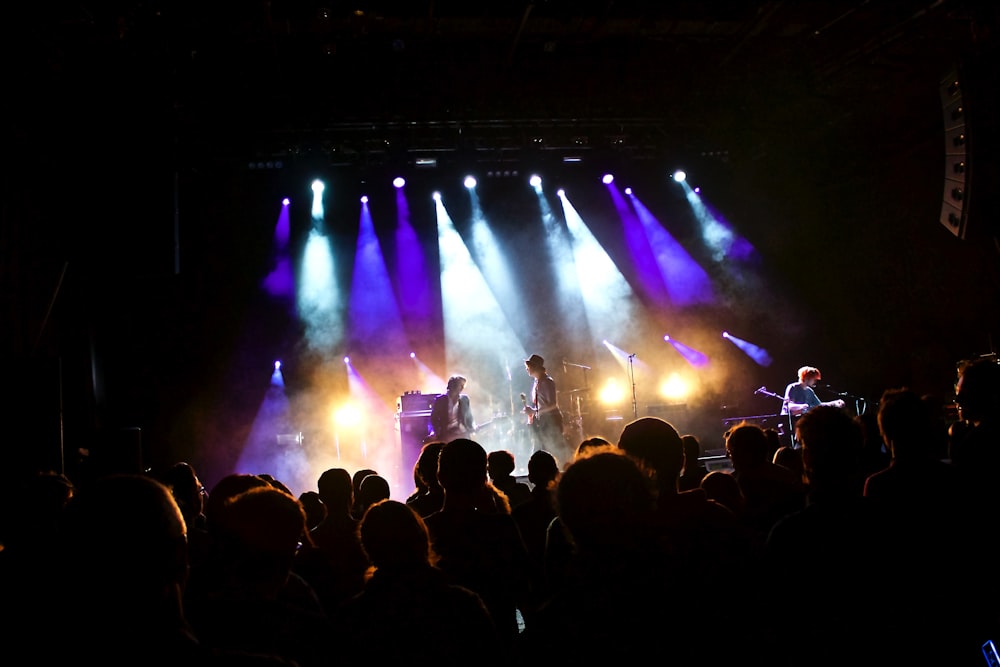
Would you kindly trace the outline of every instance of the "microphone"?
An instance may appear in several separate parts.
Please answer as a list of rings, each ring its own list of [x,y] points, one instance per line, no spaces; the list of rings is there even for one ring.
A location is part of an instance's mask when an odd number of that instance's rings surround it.
[[[763,386],[755,390],[754,394],[757,395],[765,391],[766,390],[766,386]]]

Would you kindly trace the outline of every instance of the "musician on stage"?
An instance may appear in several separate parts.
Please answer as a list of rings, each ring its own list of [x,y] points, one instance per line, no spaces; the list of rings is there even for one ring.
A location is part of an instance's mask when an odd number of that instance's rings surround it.
[[[821,377],[821,373],[818,368],[810,366],[804,366],[798,369],[798,381],[789,384],[786,388],[781,413],[789,417],[789,425],[795,449],[800,446],[795,435],[795,423],[800,416],[817,406],[826,405],[843,408],[845,404],[844,400],[840,399],[824,402],[820,400],[814,389]]]
[[[530,401],[524,400],[524,411],[533,430],[536,451],[543,449],[559,457],[567,446],[563,434],[563,423],[562,414],[558,404],[555,380],[546,371],[543,357],[533,354],[524,361],[526,371],[534,380]]]
[[[470,438],[476,429],[471,409],[469,396],[462,393],[468,380],[459,374],[448,379],[446,392],[436,397],[432,405],[430,418],[432,433],[428,438],[446,443],[457,438]]]

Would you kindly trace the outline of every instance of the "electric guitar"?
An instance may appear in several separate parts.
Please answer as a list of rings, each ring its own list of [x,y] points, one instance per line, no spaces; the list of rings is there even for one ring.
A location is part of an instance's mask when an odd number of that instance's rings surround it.
[[[520,397],[523,407],[523,411],[526,415],[527,419],[527,423],[529,426],[533,426],[537,415],[537,411],[529,406],[526,399],[526,393],[520,393]]]
[[[766,387],[762,387],[753,392],[756,394],[762,394],[780,400],[784,403],[790,403],[790,401],[782,396],[767,390]],[[825,406],[829,406],[841,408],[844,407],[845,403],[842,398],[829,401],[821,402],[820,405]],[[797,416],[801,416],[804,412],[810,408],[809,408],[800,412]],[[791,410],[789,409],[786,411],[791,415]]]
[[[562,413],[558,408],[544,413],[533,407],[528,405],[525,394],[520,392],[520,396],[523,406],[523,410],[527,416],[527,424],[536,428],[541,428],[544,422],[551,421],[553,425],[553,430],[563,431],[563,424]]]
[[[790,407],[791,404],[789,400],[782,396],[767,390],[763,385],[753,393],[758,394],[762,394],[782,401],[783,405],[783,413],[787,414],[790,433],[792,438],[793,446],[798,446],[795,431],[795,424],[800,417],[811,408],[807,407],[794,415]],[[829,406],[841,408],[846,404],[842,399],[835,399],[835,400],[819,403],[823,406]]]
[[[470,430],[462,428],[456,431],[450,433],[446,433],[440,436],[432,431],[422,439],[422,444],[440,440],[449,441],[456,438],[470,438],[475,435],[493,428],[508,418],[505,417],[498,417],[477,425]]]

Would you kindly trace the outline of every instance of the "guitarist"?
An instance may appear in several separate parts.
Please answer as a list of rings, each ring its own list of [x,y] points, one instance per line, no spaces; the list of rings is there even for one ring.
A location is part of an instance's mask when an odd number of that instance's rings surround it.
[[[793,447],[799,448],[800,446],[795,434],[795,426],[799,417],[814,407],[822,405],[828,405],[836,407],[844,407],[845,402],[841,399],[826,402],[822,402],[817,395],[814,388],[821,378],[821,374],[818,368],[810,366],[804,366],[798,369],[798,382],[791,383],[786,387],[781,414],[788,415],[790,429],[793,440]]]
[[[555,381],[546,371],[543,357],[533,353],[524,363],[527,374],[534,379],[530,400],[521,395],[525,413],[531,426],[534,437],[534,451],[545,450],[559,457],[565,448],[565,440],[563,434],[563,420],[561,411],[558,405]]]
[[[462,393],[468,380],[459,374],[448,379],[446,392],[436,397],[432,403],[430,418],[432,433],[428,438],[446,443],[457,438],[469,438],[476,430],[475,422],[471,411],[469,395]]]

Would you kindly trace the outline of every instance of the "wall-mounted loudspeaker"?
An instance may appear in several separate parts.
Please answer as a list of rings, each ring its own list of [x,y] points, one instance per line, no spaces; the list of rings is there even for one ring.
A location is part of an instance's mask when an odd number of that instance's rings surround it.
[[[968,126],[966,122],[966,111],[959,71],[955,68],[941,81],[940,88],[944,126],[944,179],[942,203],[940,215],[940,223],[958,238],[964,239],[966,235],[971,189],[971,166],[969,148],[970,139]]]

